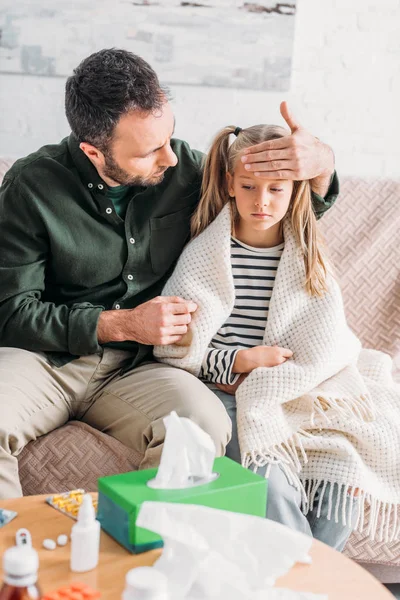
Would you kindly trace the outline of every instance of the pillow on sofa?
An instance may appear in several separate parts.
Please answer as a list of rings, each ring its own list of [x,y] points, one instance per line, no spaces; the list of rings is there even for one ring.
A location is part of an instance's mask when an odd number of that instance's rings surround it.
[[[87,491],[97,491],[97,479],[102,476],[136,470],[142,457],[135,451],[127,447],[117,440],[81,422],[71,421],[65,425],[44,436],[28,444],[19,455],[19,471],[24,495],[62,492],[78,488],[83,488]]]

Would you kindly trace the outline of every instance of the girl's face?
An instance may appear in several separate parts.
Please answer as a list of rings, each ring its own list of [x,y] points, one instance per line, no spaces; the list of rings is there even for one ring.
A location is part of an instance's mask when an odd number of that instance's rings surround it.
[[[240,218],[240,230],[249,239],[253,233],[256,240],[260,240],[260,235],[268,230],[279,230],[281,221],[288,211],[293,189],[293,180],[283,180],[263,179],[246,170],[239,157],[233,175],[227,173],[229,195],[235,198],[236,205]],[[270,231],[268,237],[273,234],[277,232]]]

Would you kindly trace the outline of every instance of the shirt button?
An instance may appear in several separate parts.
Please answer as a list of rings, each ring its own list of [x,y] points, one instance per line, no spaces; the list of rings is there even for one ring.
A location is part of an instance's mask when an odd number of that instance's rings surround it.
[[[134,238],[130,238],[130,240],[129,240],[131,244],[134,244],[135,243],[135,239]]]
[[[112,209],[111,208],[107,208],[106,211],[107,214],[111,214],[112,213]]]
[[[93,183],[88,183],[88,188],[91,189],[93,188]]]
[[[133,280],[133,275],[130,274],[127,276],[128,280]]]
[[[97,189],[103,190],[104,188],[103,184],[99,184],[97,187],[99,188]]]
[[[116,304],[114,308],[117,310],[121,309],[120,308],[120,305],[118,304]]]

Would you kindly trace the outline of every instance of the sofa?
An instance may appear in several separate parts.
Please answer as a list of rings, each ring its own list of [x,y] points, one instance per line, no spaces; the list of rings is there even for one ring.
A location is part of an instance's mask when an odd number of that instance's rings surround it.
[[[342,287],[345,305],[349,324],[362,341],[364,346],[385,351],[393,357],[395,377],[400,380],[400,189],[400,181],[381,179],[366,180],[342,177],[341,182],[341,193],[335,207],[326,214],[321,222],[324,236],[327,241]],[[24,495],[55,492],[81,487],[87,490],[96,490],[98,477],[110,474],[136,469],[139,459],[135,452],[109,436],[83,423],[72,421],[49,434],[31,442],[19,455],[19,468]],[[400,583],[400,541],[387,544],[380,542],[371,542],[364,534],[353,533],[345,549],[346,555],[357,561],[385,583]],[[11,159],[0,159],[0,180],[12,163]]]

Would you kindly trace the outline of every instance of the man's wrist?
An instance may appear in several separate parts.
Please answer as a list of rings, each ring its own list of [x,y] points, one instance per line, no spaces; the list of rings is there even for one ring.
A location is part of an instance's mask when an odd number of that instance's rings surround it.
[[[332,180],[332,176],[334,173],[334,169],[332,172],[328,172],[328,174],[324,174],[314,178],[314,179],[310,180],[311,191],[323,198],[327,195]]]
[[[99,317],[97,327],[97,336],[99,344],[105,344],[111,342],[119,342],[124,341],[123,328],[121,327],[121,323],[124,311],[114,310],[108,310],[102,312]]]
[[[310,183],[312,191],[322,197],[325,197],[329,189],[332,177],[335,171],[335,159],[333,151],[328,145],[321,142],[321,151],[324,155],[324,161],[326,165],[319,175],[310,180]]]

